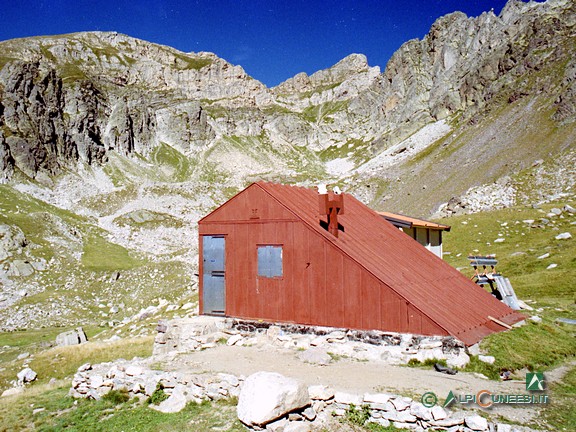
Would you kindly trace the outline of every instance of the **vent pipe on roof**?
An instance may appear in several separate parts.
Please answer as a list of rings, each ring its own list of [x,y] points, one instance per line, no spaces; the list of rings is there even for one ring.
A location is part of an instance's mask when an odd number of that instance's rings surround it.
[[[339,230],[344,228],[338,222],[338,215],[344,213],[344,197],[341,193],[340,189],[335,188],[333,193],[328,192],[325,185],[319,185],[318,189],[319,195],[319,211],[321,215],[326,215],[328,220],[327,224],[321,221],[321,225],[325,227],[330,233],[336,237],[338,237]]]

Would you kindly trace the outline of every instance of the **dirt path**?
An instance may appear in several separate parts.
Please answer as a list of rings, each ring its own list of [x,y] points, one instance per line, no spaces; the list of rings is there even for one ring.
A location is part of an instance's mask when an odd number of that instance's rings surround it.
[[[179,370],[221,372],[247,375],[264,370],[278,372],[302,380],[309,385],[316,384],[328,385],[337,390],[355,393],[390,391],[420,395],[428,391],[433,391],[443,398],[451,390],[463,393],[476,393],[489,387],[492,391],[507,392],[515,392],[524,390],[525,382],[498,382],[488,381],[467,373],[460,373],[453,376],[439,373],[435,371],[388,365],[381,363],[363,362],[346,359],[341,359],[325,366],[306,363],[297,358],[297,352],[290,350],[265,350],[261,348],[229,346],[219,346],[214,348],[180,356],[178,363],[173,366]]]
[[[359,394],[367,392],[383,392],[406,395],[418,400],[422,394],[432,391],[441,399],[445,399],[450,391],[460,395],[469,394],[476,394],[481,390],[487,390],[495,394],[522,394],[526,393],[524,380],[499,382],[482,379],[470,373],[459,373],[453,376],[443,374],[430,370],[388,365],[381,363],[355,361],[348,359],[341,359],[325,366],[316,365],[303,362],[297,357],[298,352],[293,350],[251,347],[227,346],[223,345],[211,349],[180,355],[172,362],[166,366],[167,369],[193,373],[214,372],[223,372],[247,376],[258,371],[272,371],[301,380],[309,385],[318,384],[328,385],[336,390]],[[532,424],[539,414],[539,405],[497,405],[486,412],[495,416],[501,416],[513,421],[528,425]],[[549,373],[548,382],[559,380],[568,367],[563,367]],[[470,405],[466,408],[480,409],[475,405]]]

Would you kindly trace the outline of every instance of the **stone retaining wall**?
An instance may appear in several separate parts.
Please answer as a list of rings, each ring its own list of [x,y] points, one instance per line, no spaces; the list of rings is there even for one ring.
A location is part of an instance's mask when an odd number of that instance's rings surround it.
[[[322,384],[305,387],[306,399],[295,411],[288,406],[286,412],[280,411],[263,424],[246,426],[250,430],[264,430],[272,432],[297,432],[320,431],[342,419],[354,409],[366,410],[369,414],[367,422],[376,423],[386,427],[392,424],[398,428],[419,431],[429,430],[500,432],[526,432],[532,430],[525,427],[491,423],[481,416],[468,412],[456,412],[437,406],[429,408],[407,397],[382,393],[367,393],[362,395],[338,392]],[[142,364],[124,361],[94,365],[86,364],[79,368],[73,379],[70,395],[77,398],[99,399],[112,390],[126,390],[130,396],[144,400],[153,394],[159,382],[170,397],[158,405],[149,405],[154,409],[168,413],[181,411],[189,401],[199,403],[205,400],[216,400],[239,396],[239,405],[251,404],[250,397],[269,398],[267,394],[246,394],[242,390],[244,383],[252,379],[223,373],[198,375],[152,370]],[[273,386],[266,383],[263,387],[268,390]]]
[[[300,359],[313,363],[325,363],[330,361],[329,353],[333,356],[348,357],[364,361],[371,361],[389,364],[406,364],[412,360],[423,362],[429,359],[445,360],[450,367],[464,367],[470,360],[463,343],[451,336],[427,336],[376,331],[366,331],[288,324],[275,324],[263,322],[200,316],[198,317],[159,322],[154,347],[154,356],[176,352],[183,353],[215,347],[218,343],[239,346],[269,346],[279,348],[292,348],[298,351]]]

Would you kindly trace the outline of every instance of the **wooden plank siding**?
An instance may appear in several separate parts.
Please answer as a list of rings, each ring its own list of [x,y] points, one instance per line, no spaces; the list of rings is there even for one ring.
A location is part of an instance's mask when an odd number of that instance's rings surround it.
[[[510,324],[522,318],[495,300],[487,293],[474,291],[477,287],[465,277],[352,197],[346,195],[345,214],[340,219],[346,230],[336,238],[320,226],[317,195],[311,190],[259,182],[252,185],[224,204],[199,222],[199,235],[223,235],[226,239],[226,316],[310,325],[403,332],[427,335],[460,335],[465,343],[473,343],[485,335],[498,330],[493,322],[488,324],[487,313]],[[258,276],[258,245],[282,246],[282,276],[272,278]],[[440,301],[443,295],[450,295],[451,304],[445,305]],[[200,313],[203,313],[202,292],[202,277],[200,277]],[[200,271],[202,275],[202,241],[200,241]]]

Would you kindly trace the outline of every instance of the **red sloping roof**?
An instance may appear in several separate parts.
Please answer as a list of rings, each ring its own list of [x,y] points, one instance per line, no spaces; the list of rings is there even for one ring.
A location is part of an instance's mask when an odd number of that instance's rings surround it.
[[[344,214],[338,216],[338,221],[345,227],[337,239],[319,225],[318,196],[316,191],[307,188],[262,182],[255,183],[309,226],[362,266],[442,328],[468,345],[475,343],[487,335],[504,328],[494,323],[491,317],[510,324],[523,320],[523,316],[511,309],[411,238],[397,229],[378,214],[349,194],[344,194]]]
[[[393,223],[393,221],[397,220],[409,224],[414,227],[431,228],[433,229],[449,231],[451,227],[447,225],[437,223],[425,220],[407,216],[393,213],[389,212],[379,211],[378,214],[382,216],[386,219]]]

